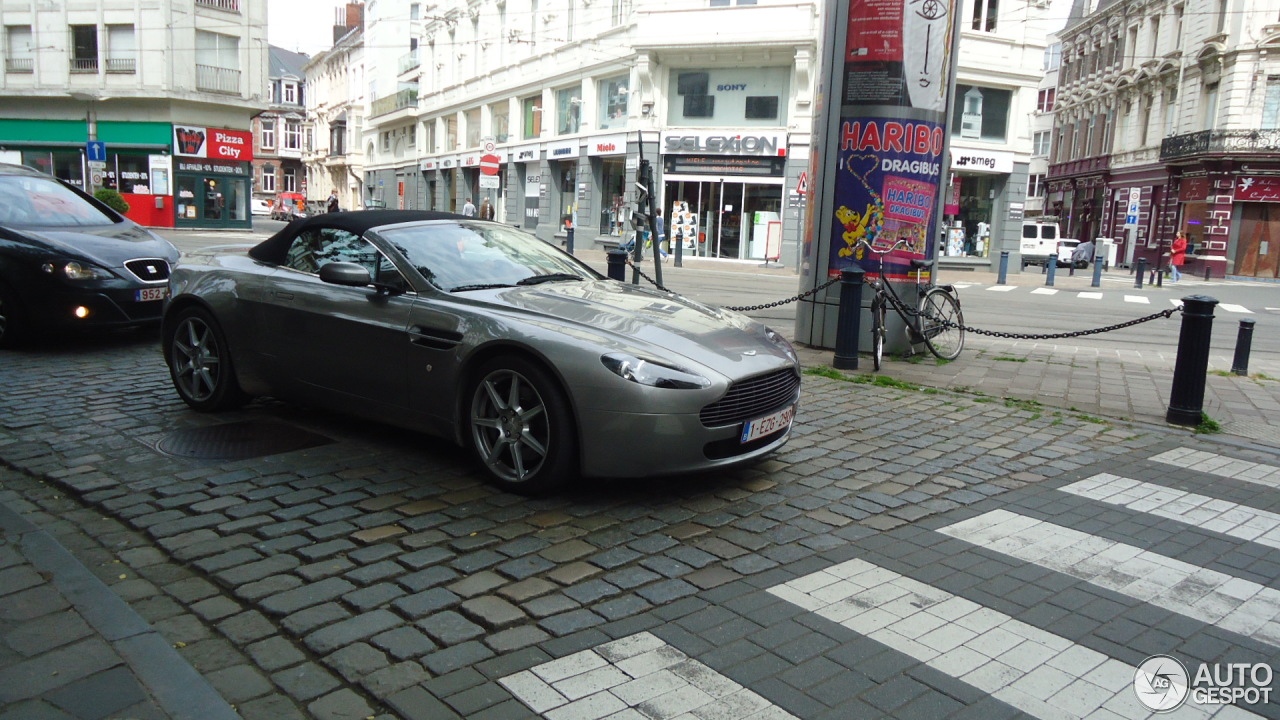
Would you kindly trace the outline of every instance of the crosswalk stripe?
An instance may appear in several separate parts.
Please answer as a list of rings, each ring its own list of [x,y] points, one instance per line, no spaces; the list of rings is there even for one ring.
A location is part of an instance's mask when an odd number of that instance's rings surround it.
[[[1222,310],[1227,312],[1253,314],[1252,311],[1242,306],[1237,304],[1219,303],[1217,307]]]
[[[1280,467],[1236,459],[1212,453],[1185,448],[1178,448],[1153,456],[1151,460],[1164,464],[1177,466],[1196,471],[1245,482],[1276,488],[1280,488]]]
[[[1077,296],[1081,299],[1103,299],[1103,293],[1097,292],[1080,292]]]
[[[1182,522],[1203,529],[1274,548],[1280,548],[1280,514],[1205,496],[1104,473],[1064,486],[1061,490],[1071,494]]]
[[[990,286],[985,289],[989,291],[1002,292],[1008,292],[1017,289],[1016,286],[1004,285],[999,285],[995,286]]]
[[[860,559],[854,559],[768,589],[776,596],[877,641],[964,682],[1024,712],[1040,718],[1091,717],[1102,708],[1121,717],[1149,717],[1152,713],[1141,705],[1132,689],[1136,668],[991,609]],[[1216,711],[1187,702],[1186,711],[1197,717]]]
[[[1000,509],[939,529],[943,534],[1078,578],[1135,599],[1280,647],[1280,591],[1212,570],[1206,569],[1133,546],[1093,536],[1056,524]]]
[[[1123,299],[1127,302],[1145,304],[1150,304],[1150,299],[1145,296],[1125,295]]]
[[[1169,301],[1173,306],[1181,306],[1183,303],[1181,299],[1177,298],[1170,298]]]
[[[1053,295],[1059,292],[1057,289],[1047,288],[1037,288],[1031,291],[1032,294],[1038,294]]]
[[[499,679],[499,683],[532,710],[549,720],[593,720],[603,718],[658,720],[697,718],[732,720],[797,720],[793,716],[757,694],[699,662],[649,632],[643,632],[569,655]]]

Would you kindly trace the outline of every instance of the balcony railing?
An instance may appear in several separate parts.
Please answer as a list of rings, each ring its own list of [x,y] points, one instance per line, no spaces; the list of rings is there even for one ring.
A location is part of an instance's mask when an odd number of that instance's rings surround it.
[[[240,80],[241,74],[239,70],[196,64],[196,88],[201,91],[236,95],[240,94]]]
[[[412,70],[420,65],[419,55],[417,51],[413,51],[401,57],[399,63],[399,75]]]
[[[416,106],[418,94],[418,89],[406,89],[389,96],[375,100],[371,105],[371,116],[377,116],[403,109]]]
[[[98,58],[72,58],[70,61],[70,72],[74,74],[97,73],[99,67]]]
[[[5,63],[5,72],[15,74],[31,74],[34,70],[34,58],[6,58]]]
[[[1103,155],[1055,163],[1050,165],[1048,174],[1050,178],[1056,178],[1094,173],[1100,173],[1109,170],[1111,163],[1111,155]]]
[[[1160,159],[1164,161],[1206,154],[1241,154],[1280,153],[1280,129],[1253,129],[1251,130],[1210,130],[1180,135],[1164,139],[1161,144]]]
[[[208,7],[221,10],[235,12],[239,12],[239,0],[195,0],[195,5],[203,7]]]
[[[106,72],[109,74],[136,74],[136,58],[108,58],[106,61]]]

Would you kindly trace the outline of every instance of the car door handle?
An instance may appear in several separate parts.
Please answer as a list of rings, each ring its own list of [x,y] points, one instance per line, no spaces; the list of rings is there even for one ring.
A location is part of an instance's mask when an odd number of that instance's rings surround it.
[[[277,290],[273,291],[273,295],[277,298],[283,300],[290,300],[294,299],[294,294]]]

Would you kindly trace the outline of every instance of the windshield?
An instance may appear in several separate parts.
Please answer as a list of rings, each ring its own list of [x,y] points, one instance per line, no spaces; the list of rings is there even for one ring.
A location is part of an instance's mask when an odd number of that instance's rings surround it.
[[[600,277],[593,270],[548,244],[521,231],[492,223],[459,221],[433,223],[378,231],[379,235],[396,248],[423,277],[442,290],[454,292],[550,282],[573,282]]]
[[[80,196],[54,180],[41,177],[0,175],[0,224],[9,226],[58,227],[96,226],[116,223],[116,219],[106,214]]]

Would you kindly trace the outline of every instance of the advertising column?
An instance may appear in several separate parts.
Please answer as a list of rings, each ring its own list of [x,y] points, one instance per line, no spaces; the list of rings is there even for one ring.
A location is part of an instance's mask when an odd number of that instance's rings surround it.
[[[885,280],[904,283],[910,276],[910,259],[935,257],[938,245],[940,188],[947,163],[947,101],[954,74],[955,32],[952,0],[838,0],[825,6],[826,47],[809,177],[814,192],[805,230],[801,290],[808,291],[840,275],[842,270],[860,265],[872,279],[882,266]],[[802,301],[797,314],[796,340],[809,345],[831,348],[835,346],[839,283]]]

